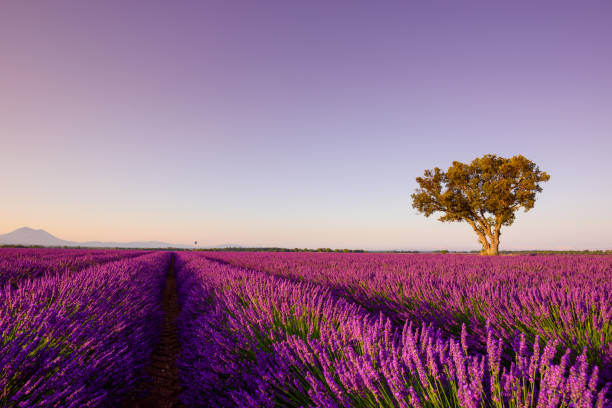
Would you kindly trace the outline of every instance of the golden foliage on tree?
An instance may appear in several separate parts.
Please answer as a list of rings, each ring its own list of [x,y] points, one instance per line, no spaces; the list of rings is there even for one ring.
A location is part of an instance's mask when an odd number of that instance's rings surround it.
[[[534,207],[536,194],[542,191],[540,184],[549,180],[550,176],[545,172],[540,170],[537,165],[521,155],[505,158],[489,154],[465,164],[455,160],[445,173],[436,167],[432,170],[425,170],[424,176],[415,178],[420,187],[411,196],[413,200],[412,206],[427,217],[437,212],[443,213],[439,221],[467,221],[475,231],[482,246],[482,254],[497,255],[502,226],[509,226],[515,221],[515,212],[521,207],[526,211]]]

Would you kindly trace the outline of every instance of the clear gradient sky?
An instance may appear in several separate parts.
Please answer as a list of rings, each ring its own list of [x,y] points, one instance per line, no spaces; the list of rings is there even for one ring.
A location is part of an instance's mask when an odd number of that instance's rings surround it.
[[[262,245],[335,248],[478,249],[476,237],[467,224],[441,223],[412,210],[410,197],[423,170],[492,153],[504,156],[523,154],[552,175],[531,212],[518,214],[516,224],[503,231],[501,249],[536,248],[612,248],[612,2],[302,1],[57,1],[32,2],[4,1],[0,3],[0,234],[22,226],[41,228],[68,240],[160,240],[179,243]]]

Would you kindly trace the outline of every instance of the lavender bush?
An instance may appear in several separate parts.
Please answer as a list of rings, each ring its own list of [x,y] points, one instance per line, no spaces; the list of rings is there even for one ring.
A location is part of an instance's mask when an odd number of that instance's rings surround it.
[[[496,336],[502,338],[507,350],[518,333],[523,333],[529,345],[533,345],[536,338],[544,341],[555,340],[559,345],[559,351],[568,348],[572,351],[572,360],[587,349],[587,362],[603,367],[602,378],[612,382],[612,256],[535,256],[482,257],[466,255],[331,254],[251,253],[215,253],[209,257],[299,281],[315,282],[371,311],[382,312],[399,326],[406,320],[432,324],[446,335],[458,339],[464,324],[467,328],[467,340],[471,347],[484,353],[488,336],[487,323]]]
[[[514,338],[509,351],[504,351],[505,340],[497,337],[490,323],[485,323],[485,353],[480,353],[469,346],[467,325],[462,323],[458,339],[449,338],[432,324],[415,324],[408,322],[399,327],[381,313],[371,313],[358,304],[336,295],[327,287],[307,282],[298,282],[260,272],[212,262],[195,255],[181,254],[177,263],[180,295],[183,308],[180,326],[183,351],[178,362],[185,390],[181,399],[187,406],[390,407],[508,407],[512,406],[533,407],[602,407],[609,403],[605,396],[609,386],[599,386],[598,368],[589,365],[584,349],[572,364],[569,350],[559,354],[559,339],[545,341],[536,336],[531,346],[522,332]],[[502,353],[508,353],[509,364],[502,364]]]
[[[23,279],[16,285],[7,285],[0,290],[0,407],[53,407],[116,406],[139,378],[157,340],[161,316],[159,298],[171,257],[171,253],[152,253],[137,257],[90,267],[67,277],[60,274],[33,279]]]
[[[142,251],[110,250],[57,249],[32,248],[1,248],[0,253],[0,287],[7,283],[15,284],[24,278],[35,278],[46,275],[61,274],[65,272],[76,272],[90,266],[130,258],[146,253]]]

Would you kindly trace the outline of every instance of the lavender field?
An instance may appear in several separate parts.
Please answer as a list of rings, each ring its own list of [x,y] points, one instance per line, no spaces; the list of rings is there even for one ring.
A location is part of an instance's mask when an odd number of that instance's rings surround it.
[[[451,254],[335,254],[313,253],[121,251],[100,250],[0,249],[0,407],[101,407],[132,406],[153,389],[164,389],[166,378],[156,378],[152,367],[166,331],[161,295],[168,292],[168,276],[176,277],[178,316],[171,325],[178,339],[178,350],[173,364],[180,390],[174,398],[187,407],[607,407],[612,405],[612,256],[555,255],[486,257]]]

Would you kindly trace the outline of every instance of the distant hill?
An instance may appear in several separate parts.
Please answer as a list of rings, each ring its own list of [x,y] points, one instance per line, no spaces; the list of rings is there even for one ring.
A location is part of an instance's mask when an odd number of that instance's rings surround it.
[[[27,227],[23,227],[6,234],[0,235],[0,245],[30,245],[53,246],[73,246],[88,247],[131,248],[166,248],[170,247],[179,248],[191,248],[194,246],[167,243],[158,241],[128,242],[113,242],[91,241],[83,242],[69,241],[58,238],[47,232],[41,229],[34,229]]]
[[[74,242],[68,241],[60,239],[41,229],[35,229],[24,227],[3,235],[0,235],[0,243],[5,244],[39,245],[48,246],[73,246],[78,245]]]

